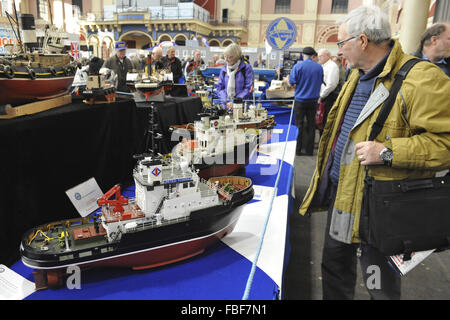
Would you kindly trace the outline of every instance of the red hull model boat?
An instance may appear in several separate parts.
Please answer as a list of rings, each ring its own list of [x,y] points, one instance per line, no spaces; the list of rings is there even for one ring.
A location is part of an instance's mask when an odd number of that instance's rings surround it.
[[[53,98],[66,94],[69,90],[75,76],[77,65],[72,62],[69,54],[57,53],[62,47],[57,45],[55,37],[51,37],[52,26],[46,29],[46,35],[44,39],[44,44],[42,48],[38,47],[34,22],[34,16],[29,14],[23,14],[20,16],[21,24],[20,28],[16,11],[16,20],[8,14],[9,18],[17,24],[13,27],[15,35],[19,35],[15,45],[8,46],[9,54],[0,56],[0,107],[4,108],[8,105],[12,106],[16,106],[35,101]],[[23,39],[19,36],[23,34]]]
[[[180,261],[197,255],[232,231],[242,212],[235,209],[251,200],[254,194],[252,182],[249,178],[236,176],[212,178],[207,181],[199,177],[193,167],[187,167],[170,159],[155,159],[147,157],[139,161],[134,171],[136,199],[128,199],[120,194],[120,186],[115,186],[97,201],[102,210],[100,215],[91,217],[53,222],[36,227],[24,234],[20,247],[20,251],[23,263],[34,270],[36,288],[59,287],[63,282],[63,276],[67,267],[76,265],[81,268],[96,267],[128,267],[137,270],[156,267]]]
[[[13,106],[19,105],[38,100],[44,100],[60,96],[66,94],[72,83],[74,78],[74,75],[66,76],[56,76],[44,78],[37,75],[35,79],[15,77],[11,79],[3,77],[2,69],[0,65],[0,105],[10,104]]]

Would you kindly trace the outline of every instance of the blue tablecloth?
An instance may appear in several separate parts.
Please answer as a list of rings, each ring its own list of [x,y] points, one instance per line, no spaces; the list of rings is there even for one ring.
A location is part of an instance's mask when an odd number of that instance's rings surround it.
[[[275,77],[276,72],[275,69],[269,69],[253,68],[253,70],[256,80],[256,76],[260,77],[259,78],[259,79],[263,79],[267,82],[270,83]],[[223,67],[209,67],[202,71],[202,75],[205,77],[219,77],[220,71]]]
[[[253,245],[248,249],[244,242],[239,241],[241,235],[245,241],[245,235],[242,231],[250,227],[239,223],[246,220],[241,216],[235,231],[200,255],[177,263],[148,270],[134,271],[127,269],[112,268],[96,269],[82,271],[81,278],[81,289],[69,289],[65,287],[57,290],[50,289],[34,292],[26,298],[30,300],[43,299],[72,299],[141,300],[145,299],[158,300],[240,300],[243,295],[252,264],[252,259],[248,258],[255,252]],[[276,247],[285,248],[283,261],[268,262],[267,272],[278,276],[270,275],[257,266],[249,299],[254,300],[272,300],[280,298],[281,282],[279,274],[283,272],[289,258],[290,246],[288,242],[288,224],[284,223],[280,226],[276,226],[272,234],[282,233],[281,240],[275,240],[283,243],[273,243]],[[277,203],[282,203],[287,196],[289,204],[280,211],[285,222],[292,207],[291,188],[294,174],[293,157],[290,155],[290,160],[283,163],[277,197]],[[261,175],[261,170],[270,165],[255,164],[259,153],[246,168],[246,175],[252,179],[255,186],[274,187],[277,172],[271,175]],[[10,268],[27,279],[33,281],[32,270],[19,261]],[[276,129],[283,132],[277,137],[273,136],[272,140],[277,140],[279,144],[283,146],[289,125],[278,124]],[[290,143],[295,142],[297,135],[297,128],[292,125],[289,137]],[[263,204],[258,200],[253,200],[245,206],[257,206]],[[134,185],[125,191],[125,195],[131,196],[134,192]],[[261,212],[258,217],[259,221],[263,220],[267,212]],[[280,167],[281,161],[277,160],[276,166]],[[254,241],[258,237],[258,233],[253,235]],[[267,262],[262,261],[263,266]]]

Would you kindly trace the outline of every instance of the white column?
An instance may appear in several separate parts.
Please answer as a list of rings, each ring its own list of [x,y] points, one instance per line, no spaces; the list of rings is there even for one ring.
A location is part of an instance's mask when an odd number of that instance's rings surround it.
[[[302,46],[310,46],[314,47],[316,40],[316,31],[318,11],[318,1],[312,0],[305,0],[305,11],[304,15],[306,20],[311,22],[303,23],[302,32]]]
[[[403,10],[401,14],[400,42],[405,53],[411,53],[415,51],[419,46],[420,40],[422,34],[426,28],[430,4],[430,0],[408,0],[403,2]]]

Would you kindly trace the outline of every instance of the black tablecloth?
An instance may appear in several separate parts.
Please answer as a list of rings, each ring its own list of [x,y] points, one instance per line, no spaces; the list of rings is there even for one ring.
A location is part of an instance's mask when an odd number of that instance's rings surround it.
[[[171,134],[168,129],[173,124],[182,124],[191,123],[200,118],[198,115],[202,109],[202,103],[200,97],[166,97],[165,102],[153,102],[157,111],[156,118],[160,128],[160,132],[163,136],[160,153],[167,153],[171,152],[172,148],[178,141],[172,141]],[[136,102],[140,122],[140,126],[147,128],[150,110],[149,107],[152,104],[148,102]],[[145,150],[146,141],[144,141],[143,149]]]
[[[19,258],[20,237],[29,229],[44,223],[62,219],[79,217],[78,213],[66,195],[65,191],[94,177],[104,193],[116,184],[128,185],[132,183],[132,170],[135,164],[134,155],[144,152],[145,140],[148,118],[148,110],[141,107],[137,109],[134,100],[123,100],[112,104],[88,105],[76,100],[72,104],[28,116],[6,120],[0,120],[0,178],[0,263],[9,265]],[[197,98],[169,98],[166,103],[158,103],[160,126],[166,130],[170,124],[180,124],[194,119],[201,108],[201,100]]]
[[[94,176],[101,189],[105,192],[115,184],[120,183],[125,184],[130,183],[134,164],[133,156],[142,139],[135,124],[137,116],[134,100],[126,100],[107,105],[88,105],[78,102],[37,114],[9,120],[0,120],[0,149],[2,153],[0,160],[0,172],[2,180],[0,187],[0,263],[10,264],[18,259],[20,238],[25,231],[39,224],[65,218],[72,218],[80,216],[64,192]]]

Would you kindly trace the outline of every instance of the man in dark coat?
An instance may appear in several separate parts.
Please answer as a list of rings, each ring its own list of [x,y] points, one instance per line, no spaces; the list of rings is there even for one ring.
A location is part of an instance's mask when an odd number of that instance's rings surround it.
[[[130,92],[130,91],[126,83],[127,73],[133,69],[132,61],[126,57],[126,44],[124,41],[120,41],[115,44],[116,54],[105,61],[103,67],[113,70],[116,74],[118,78],[117,91],[126,92]]]
[[[174,83],[179,83],[180,78],[183,76],[181,61],[176,57],[175,56],[175,49],[174,47],[170,47],[167,52],[166,56],[162,58],[162,64],[163,62],[165,68],[171,71],[173,75],[173,79]]]

